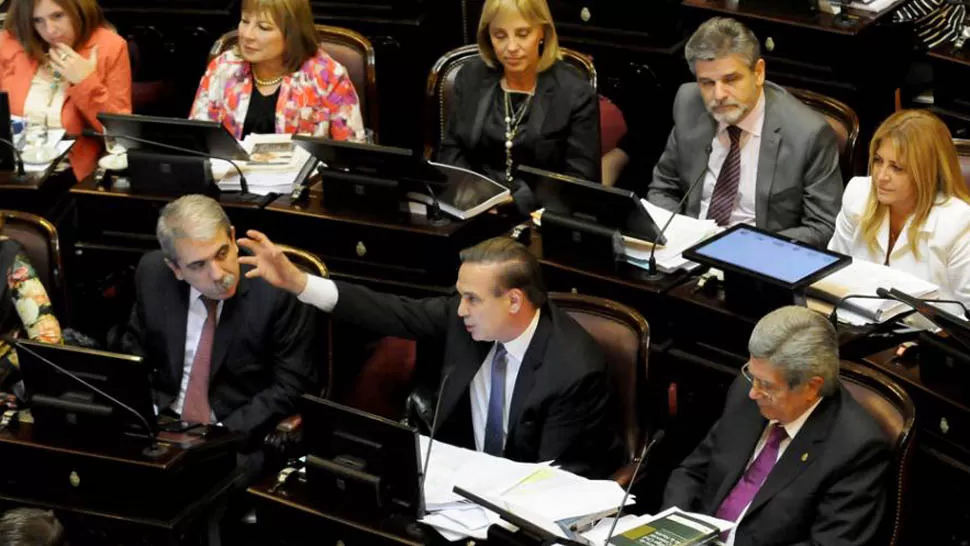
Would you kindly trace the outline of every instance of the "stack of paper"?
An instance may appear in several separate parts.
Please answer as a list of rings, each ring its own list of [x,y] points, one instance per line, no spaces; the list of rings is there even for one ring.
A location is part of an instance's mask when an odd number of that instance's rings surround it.
[[[938,293],[938,286],[901,270],[862,260],[854,260],[850,265],[832,273],[811,285],[808,290],[808,294],[832,303],[847,295],[852,294],[876,296],[876,289],[881,287],[888,289],[893,288],[919,298],[936,298]],[[840,306],[837,315],[841,321],[853,324],[881,323],[909,309],[905,304],[893,300],[867,299],[856,298],[843,302]]]
[[[664,226],[673,214],[673,219],[664,234],[667,240],[666,244],[656,249],[655,258],[659,270],[666,273],[679,269],[694,269],[699,265],[683,258],[681,252],[721,231],[715,221],[710,219],[699,219],[679,214],[675,214],[645,200],[642,201],[648,212],[658,226]],[[625,238],[625,248],[627,261],[631,264],[647,268],[652,245],[648,243],[639,243]]]
[[[546,521],[550,524],[566,520],[574,524],[582,524],[587,517],[600,517],[614,512],[622,500],[623,490],[615,482],[607,480],[590,480],[550,466],[546,463],[534,464],[520,463],[442,443],[436,441],[432,449],[428,474],[424,487],[427,516],[421,521],[435,528],[448,540],[471,538],[486,539],[489,524],[503,524],[498,515],[466,500],[452,491],[457,486],[475,493],[539,524]],[[428,438],[421,436],[421,455],[427,452]],[[627,504],[635,502],[631,496]]]
[[[290,193],[296,183],[308,161],[313,159],[305,149],[295,146],[277,154],[276,160],[268,158],[268,154],[259,150],[274,146],[282,146],[291,141],[291,135],[284,135],[250,135],[241,143],[244,149],[254,154],[255,161],[236,161],[246,178],[250,192],[260,195],[271,193]],[[213,159],[211,163],[214,179],[218,180],[220,190],[237,191],[241,189],[238,172],[228,161]]]

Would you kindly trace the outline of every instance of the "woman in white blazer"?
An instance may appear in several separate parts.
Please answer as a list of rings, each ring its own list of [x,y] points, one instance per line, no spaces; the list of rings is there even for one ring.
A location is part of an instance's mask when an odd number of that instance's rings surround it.
[[[877,130],[870,145],[869,176],[851,179],[843,195],[843,203],[837,218],[835,233],[828,246],[832,250],[860,259],[887,265],[912,274],[940,286],[940,298],[959,300],[970,307],[970,194],[961,172],[958,156],[949,131],[940,119],[925,110],[903,110],[891,115]]]

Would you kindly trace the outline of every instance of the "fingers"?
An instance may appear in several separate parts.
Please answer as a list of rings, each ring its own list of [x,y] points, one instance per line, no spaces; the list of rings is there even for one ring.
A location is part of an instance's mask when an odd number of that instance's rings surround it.
[[[258,258],[254,256],[239,256],[238,260],[240,264],[246,265],[250,265],[256,267],[258,266]]]
[[[248,279],[253,279],[260,278],[260,273],[257,267],[252,269],[244,273],[245,277]]]
[[[270,240],[266,235],[259,231],[250,229],[246,233],[247,237],[248,237],[260,244],[273,244]]]

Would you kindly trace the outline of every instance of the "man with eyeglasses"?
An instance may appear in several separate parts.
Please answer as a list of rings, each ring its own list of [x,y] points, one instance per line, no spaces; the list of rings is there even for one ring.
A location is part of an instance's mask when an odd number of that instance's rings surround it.
[[[736,527],[724,538],[727,545],[868,545],[880,530],[886,504],[885,487],[890,456],[887,442],[877,423],[839,383],[839,356],[835,329],[822,315],[802,307],[791,306],[772,311],[758,322],[749,341],[750,358],[729,391],[723,414],[694,452],[673,472],[666,487],[663,504],[736,522]]]

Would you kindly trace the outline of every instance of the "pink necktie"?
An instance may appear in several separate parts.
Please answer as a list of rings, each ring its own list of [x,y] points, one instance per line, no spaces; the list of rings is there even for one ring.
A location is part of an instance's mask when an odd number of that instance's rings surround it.
[[[737,198],[741,172],[740,157],[740,139],[742,131],[739,127],[731,125],[727,129],[730,139],[730,149],[718,175],[708,208],[707,217],[715,220],[719,226],[728,226]]]
[[[207,315],[195,353],[181,418],[184,421],[207,424],[211,423],[211,409],[209,403],[209,378],[213,343],[217,322],[218,301],[200,296],[207,309]]]
[[[780,444],[787,436],[785,429],[777,424],[773,424],[763,448],[757,457],[724,500],[715,514],[717,518],[735,522],[741,514],[752,501],[771,471],[777,460]]]

